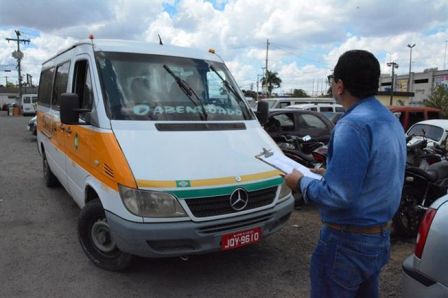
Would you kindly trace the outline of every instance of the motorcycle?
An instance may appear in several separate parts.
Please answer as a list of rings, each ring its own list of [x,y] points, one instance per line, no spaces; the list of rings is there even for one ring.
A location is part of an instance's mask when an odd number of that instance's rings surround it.
[[[393,218],[393,231],[396,236],[409,236],[413,237],[417,235],[420,222],[427,208],[438,198],[446,194],[448,189],[448,161],[443,160],[429,165],[426,170],[418,167],[407,165],[405,173],[405,180],[399,208]]]
[[[316,162],[312,155],[313,151],[325,145],[324,143],[314,140],[308,135],[303,137],[293,136],[281,135],[274,138],[274,140],[286,156],[305,166],[309,168],[313,168],[316,166]]]

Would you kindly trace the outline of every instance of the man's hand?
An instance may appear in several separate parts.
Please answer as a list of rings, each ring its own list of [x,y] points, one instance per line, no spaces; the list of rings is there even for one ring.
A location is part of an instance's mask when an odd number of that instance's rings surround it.
[[[313,168],[309,170],[312,172],[323,176],[325,174],[326,170],[327,169],[321,168]]]
[[[288,186],[289,187],[290,187],[293,192],[297,192],[298,190],[298,183],[300,179],[304,176],[301,172],[294,169],[292,173],[285,175],[284,178]]]

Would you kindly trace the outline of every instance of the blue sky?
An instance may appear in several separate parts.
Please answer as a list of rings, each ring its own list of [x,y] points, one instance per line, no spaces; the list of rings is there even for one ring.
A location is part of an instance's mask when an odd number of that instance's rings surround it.
[[[20,29],[23,38],[31,39],[30,45],[24,46],[23,72],[31,74],[36,82],[39,76],[41,62],[78,39],[85,39],[91,32],[98,38],[132,39],[158,43],[157,33],[161,35],[165,44],[201,48],[215,48],[224,59],[240,85],[244,89],[256,88],[256,81],[265,65],[266,39],[270,39],[269,69],[276,72],[283,81],[278,93],[287,92],[294,88],[306,90],[311,95],[326,89],[325,80],[339,57],[344,51],[357,48],[369,50],[376,55],[380,62],[384,73],[390,73],[387,62],[394,61],[400,65],[397,73],[407,73],[409,66],[409,43],[414,43],[412,70],[419,71],[435,67],[442,69],[445,62],[445,46],[448,39],[448,1],[436,0],[424,2],[413,0],[394,1],[386,0],[322,0],[308,1],[286,0],[269,1],[255,0],[217,0],[213,1],[195,0],[101,0],[97,1],[81,0],[74,1],[64,0],[0,0],[0,65],[15,63],[10,53],[16,48],[13,43],[7,43],[5,37],[15,37],[14,30]],[[0,85],[5,83],[5,74],[0,66]],[[17,75],[13,72],[7,74],[10,80],[17,80]]]

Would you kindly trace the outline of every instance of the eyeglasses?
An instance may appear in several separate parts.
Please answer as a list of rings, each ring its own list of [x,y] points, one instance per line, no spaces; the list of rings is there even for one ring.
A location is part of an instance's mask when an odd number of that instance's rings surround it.
[[[326,78],[328,79],[328,83],[331,87],[333,84],[334,82],[335,84],[335,79],[333,73],[332,75],[330,75]]]

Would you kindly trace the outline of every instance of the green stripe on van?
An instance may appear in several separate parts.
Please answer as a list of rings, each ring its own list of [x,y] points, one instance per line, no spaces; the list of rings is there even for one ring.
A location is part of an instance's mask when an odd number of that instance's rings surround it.
[[[265,181],[247,184],[234,185],[230,186],[202,189],[173,190],[167,192],[175,196],[180,199],[202,198],[207,197],[219,196],[224,195],[230,195],[234,190],[238,188],[242,188],[248,191],[254,191],[271,187],[277,186],[283,183],[283,177],[277,177],[277,178]]]

